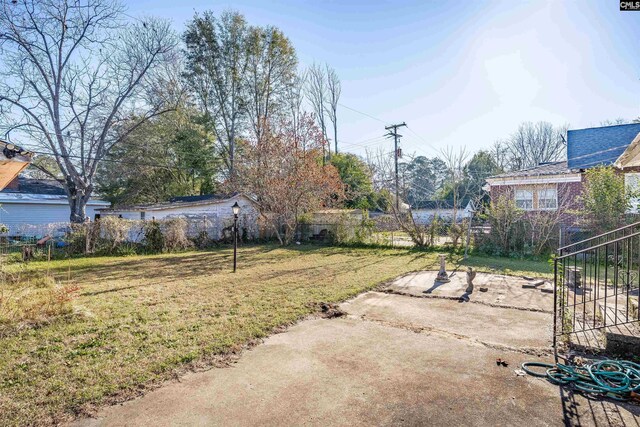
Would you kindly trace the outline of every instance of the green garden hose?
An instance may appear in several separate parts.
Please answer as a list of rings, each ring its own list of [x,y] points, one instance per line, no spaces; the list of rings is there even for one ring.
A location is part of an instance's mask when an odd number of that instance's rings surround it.
[[[583,393],[604,396],[617,400],[627,400],[633,397],[639,397],[636,393],[640,391],[640,364],[623,360],[605,360],[581,366],[573,366],[561,364],[553,364],[538,362],[526,362],[522,364],[522,370],[532,376],[544,378],[555,384],[566,386],[570,386]],[[532,368],[543,368],[541,370]]]

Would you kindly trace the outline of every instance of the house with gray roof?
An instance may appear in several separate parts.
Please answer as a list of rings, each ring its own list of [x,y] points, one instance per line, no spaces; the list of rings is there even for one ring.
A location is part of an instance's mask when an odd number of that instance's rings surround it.
[[[614,166],[624,174],[627,185],[640,188],[640,126],[640,123],[617,125],[583,129],[569,130],[567,137],[567,160],[539,164],[538,166],[522,170],[510,172],[489,177],[485,188],[489,191],[492,201],[502,197],[513,198],[517,206],[526,211],[538,213],[561,213],[562,222],[569,226],[575,222],[574,212],[581,207],[579,197],[582,192],[585,171],[596,166]],[[639,202],[634,201],[632,211],[638,212]]]
[[[65,190],[61,184],[54,180],[29,178],[20,174],[8,184],[0,193],[0,222],[8,227],[10,236],[24,235],[31,236],[42,236],[51,233],[50,227],[59,228],[70,222],[70,211],[68,199]],[[91,199],[86,206],[86,215],[93,220],[98,208],[107,208],[111,204],[106,201]]]

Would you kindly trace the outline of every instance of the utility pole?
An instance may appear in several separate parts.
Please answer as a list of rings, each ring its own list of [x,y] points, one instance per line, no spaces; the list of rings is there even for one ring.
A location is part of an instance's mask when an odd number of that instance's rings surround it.
[[[398,175],[399,173],[398,162],[399,154],[400,154],[398,145],[399,143],[399,138],[403,136],[397,133],[397,129],[400,127],[406,127],[406,123],[402,122],[404,123],[387,126],[385,128],[389,133],[385,135],[390,137],[394,137],[395,151],[394,149],[395,165],[395,182],[396,204],[396,210],[399,214],[400,211],[399,206],[399,179]]]

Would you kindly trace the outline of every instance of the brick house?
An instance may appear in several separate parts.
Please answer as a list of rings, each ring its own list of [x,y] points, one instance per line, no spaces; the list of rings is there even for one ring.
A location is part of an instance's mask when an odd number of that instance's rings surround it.
[[[493,201],[503,196],[513,198],[518,207],[533,214],[558,214],[563,225],[574,225],[576,218],[574,212],[581,208],[579,197],[582,191],[586,169],[602,165],[612,165],[625,175],[625,180],[628,186],[639,187],[640,181],[640,123],[625,124],[568,131],[567,144],[567,160],[541,164],[535,167],[488,177],[486,187]],[[638,213],[639,201],[634,200],[631,212]]]

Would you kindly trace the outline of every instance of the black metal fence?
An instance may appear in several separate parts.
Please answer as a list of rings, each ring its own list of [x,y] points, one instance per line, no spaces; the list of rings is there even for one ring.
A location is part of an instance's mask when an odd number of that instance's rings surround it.
[[[636,223],[559,248],[558,253],[554,260],[554,347],[559,336],[583,338],[585,333],[596,331],[603,331],[628,336],[640,336],[640,314],[638,310],[640,303],[640,223]]]

